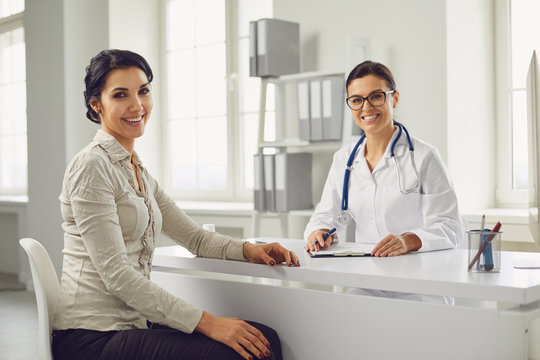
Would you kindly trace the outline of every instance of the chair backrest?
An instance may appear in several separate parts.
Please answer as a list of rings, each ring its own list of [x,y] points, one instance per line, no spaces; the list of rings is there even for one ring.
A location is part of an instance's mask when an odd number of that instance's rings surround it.
[[[51,328],[56,307],[59,290],[59,284],[56,272],[48,254],[44,247],[36,240],[29,238],[22,238],[19,242],[27,254],[29,259],[36,298],[38,310],[38,338],[39,358],[45,360],[52,360],[51,347]]]

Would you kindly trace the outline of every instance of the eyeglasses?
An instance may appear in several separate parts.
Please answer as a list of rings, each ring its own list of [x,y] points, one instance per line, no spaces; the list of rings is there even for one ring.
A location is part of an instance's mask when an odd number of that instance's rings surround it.
[[[368,97],[364,97],[356,95],[351,96],[346,99],[346,103],[351,110],[358,110],[362,109],[365,100],[367,100],[372,106],[377,107],[383,106],[386,100],[386,95],[394,93],[397,90],[391,90],[389,91],[381,91],[370,94]]]

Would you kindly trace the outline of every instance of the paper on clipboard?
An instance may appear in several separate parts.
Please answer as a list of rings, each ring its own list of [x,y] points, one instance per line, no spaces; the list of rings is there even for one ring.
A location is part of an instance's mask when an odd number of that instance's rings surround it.
[[[371,244],[347,243],[340,243],[332,245],[327,249],[323,249],[317,252],[310,252],[310,256],[314,258],[321,257],[356,257],[371,256],[371,251],[375,245]]]

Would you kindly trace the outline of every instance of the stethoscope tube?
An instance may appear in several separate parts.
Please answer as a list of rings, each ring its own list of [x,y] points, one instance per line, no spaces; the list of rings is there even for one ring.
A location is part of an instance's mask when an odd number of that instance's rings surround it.
[[[390,150],[390,154],[397,172],[399,190],[403,194],[408,194],[416,191],[419,186],[419,174],[416,167],[414,159],[414,147],[408,131],[402,124],[398,122],[393,122],[399,129],[398,134],[391,144]],[[416,176],[416,181],[413,187],[409,189],[403,189],[401,181],[401,174],[395,157],[394,150],[395,146],[401,137],[403,131],[405,132],[409,146],[409,153],[412,166]],[[356,144],[348,159],[345,171],[342,196],[341,211],[340,215],[338,217],[338,221],[344,224],[348,224],[352,218],[348,209],[348,196],[350,173],[352,169],[352,164],[355,158],[358,149],[365,139],[366,135],[364,133]]]
[[[364,133],[355,146],[347,162],[344,178],[342,202],[341,207],[342,211],[348,210],[348,189],[350,173],[352,169],[352,164],[354,160],[357,150],[364,140],[366,136]]]

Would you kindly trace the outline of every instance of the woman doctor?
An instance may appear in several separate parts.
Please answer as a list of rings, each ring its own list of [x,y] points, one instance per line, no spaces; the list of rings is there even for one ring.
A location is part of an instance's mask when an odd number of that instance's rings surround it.
[[[394,110],[400,99],[392,73],[385,65],[370,61],[365,61],[354,68],[346,80],[347,102],[355,122],[364,132],[365,137],[358,142],[346,145],[335,153],[320,201],[306,228],[304,236],[307,240],[306,251],[318,251],[331,245],[334,236],[329,236],[324,240],[322,236],[335,226],[339,233],[351,220],[356,223],[356,243],[373,243],[372,255],[379,257],[403,255],[411,251],[429,251],[456,247],[462,236],[463,230],[458,210],[457,199],[441,157],[435,147],[408,134],[407,130],[394,119]]]

